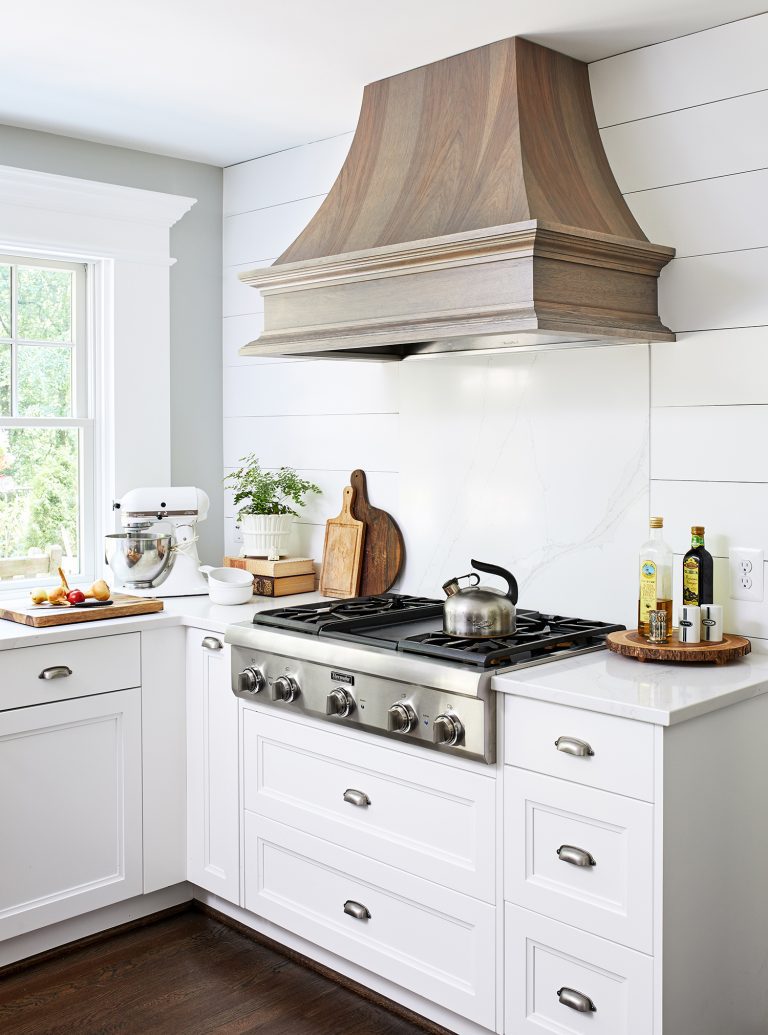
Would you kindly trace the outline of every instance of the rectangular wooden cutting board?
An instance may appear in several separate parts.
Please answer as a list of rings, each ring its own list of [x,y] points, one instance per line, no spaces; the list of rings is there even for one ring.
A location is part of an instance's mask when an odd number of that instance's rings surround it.
[[[161,612],[165,608],[161,599],[138,597],[122,594],[113,594],[113,604],[104,606],[83,608],[76,607],[58,608],[47,605],[33,605],[27,600],[10,601],[0,607],[0,618],[35,628],[41,628]]]
[[[343,492],[342,510],[338,516],[326,522],[326,528],[320,584],[321,595],[343,598],[356,596],[359,592],[365,529],[364,522],[355,518],[352,513],[352,508],[355,498],[355,490],[350,486],[346,486]]]

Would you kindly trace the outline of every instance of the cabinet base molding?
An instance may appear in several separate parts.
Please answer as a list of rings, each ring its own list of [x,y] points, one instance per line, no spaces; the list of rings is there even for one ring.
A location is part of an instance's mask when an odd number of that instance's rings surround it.
[[[9,973],[55,957],[116,933],[117,928],[127,929],[144,925],[189,908],[192,900],[191,886],[187,882],[101,908],[18,936],[0,943],[0,978]]]
[[[199,888],[194,887],[195,907],[221,922],[231,926],[257,941],[324,976],[413,1024],[434,1035],[489,1035],[490,1029],[477,1025],[351,963],[249,912]]]

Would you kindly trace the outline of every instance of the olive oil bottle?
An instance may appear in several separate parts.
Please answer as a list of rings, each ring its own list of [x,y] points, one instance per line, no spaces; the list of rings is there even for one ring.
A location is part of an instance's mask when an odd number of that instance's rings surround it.
[[[706,549],[704,543],[704,534],[705,530],[703,526],[692,526],[691,530],[692,544],[690,549],[685,555],[683,561],[683,604],[691,605],[713,604],[713,560],[711,555]]]
[[[650,517],[651,538],[641,548],[639,559],[639,582],[638,629],[644,636],[648,631],[648,612],[652,610],[664,610],[667,615],[667,628],[671,634],[673,609],[672,588],[672,578],[673,556],[671,550],[662,537],[663,517]]]

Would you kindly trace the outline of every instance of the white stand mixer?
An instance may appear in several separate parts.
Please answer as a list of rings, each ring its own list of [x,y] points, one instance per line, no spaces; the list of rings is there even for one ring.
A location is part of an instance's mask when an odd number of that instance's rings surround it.
[[[119,512],[121,523],[126,531],[105,536],[105,554],[116,580],[114,589],[135,595],[157,597],[204,595],[208,593],[207,581],[199,570],[201,562],[198,553],[196,527],[198,522],[206,519],[209,507],[209,497],[201,488],[188,487],[144,487],[131,490],[113,504],[113,509]]]

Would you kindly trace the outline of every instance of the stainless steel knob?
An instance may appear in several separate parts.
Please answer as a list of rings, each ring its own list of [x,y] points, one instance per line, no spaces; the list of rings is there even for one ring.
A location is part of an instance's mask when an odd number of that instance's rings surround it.
[[[354,709],[355,703],[353,699],[349,693],[341,687],[337,687],[330,691],[326,700],[326,715],[335,715],[341,717],[348,717]]]
[[[464,733],[464,727],[457,715],[449,712],[437,716],[433,724],[433,741],[435,744],[452,746],[457,744],[463,739]]]
[[[413,729],[417,722],[417,717],[415,712],[410,705],[403,703],[398,703],[389,708],[387,715],[387,727],[390,732],[408,733]]]
[[[300,693],[300,689],[296,680],[289,676],[279,676],[272,682],[272,699],[275,701],[282,701],[286,703],[291,703],[296,700]]]
[[[237,688],[239,693],[246,693],[254,695],[260,692],[264,687],[266,682],[263,674],[258,668],[252,667],[248,667],[238,674],[237,681]]]

